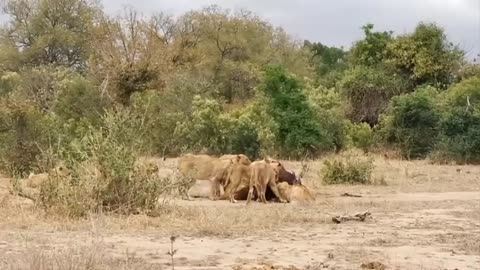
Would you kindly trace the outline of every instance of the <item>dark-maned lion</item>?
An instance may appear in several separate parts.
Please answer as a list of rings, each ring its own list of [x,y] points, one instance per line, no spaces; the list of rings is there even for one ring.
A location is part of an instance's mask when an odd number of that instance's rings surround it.
[[[233,163],[248,165],[252,162],[244,155],[225,155],[218,158],[206,155],[199,155],[187,154],[179,158],[178,166],[178,170],[181,175],[191,177],[197,180],[209,180],[211,184],[210,195],[210,199],[214,200],[220,197],[220,187],[224,182],[227,175],[227,168]]]
[[[262,160],[251,163],[251,175],[249,183],[249,190],[246,204],[249,204],[253,196],[254,188],[255,187],[260,201],[264,203],[268,203],[265,196],[267,186],[271,188],[272,191],[279,200],[280,202],[284,203],[288,202],[280,194],[278,190],[277,185],[278,175],[275,170],[269,162],[265,160]]]

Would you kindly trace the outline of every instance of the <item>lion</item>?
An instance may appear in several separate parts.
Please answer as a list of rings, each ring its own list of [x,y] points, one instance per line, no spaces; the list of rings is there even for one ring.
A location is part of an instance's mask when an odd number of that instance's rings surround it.
[[[180,176],[176,170],[168,168],[158,168],[157,172],[156,172],[159,178],[162,179],[166,179],[166,178],[170,179],[171,183],[175,185],[175,189],[178,191],[178,195],[180,195],[182,199],[190,201],[192,200],[188,192],[195,182],[195,180],[188,177],[184,177]]]
[[[296,202],[307,203],[314,202],[315,198],[311,190],[306,186],[302,184],[296,185],[290,185],[286,182],[282,182],[277,184],[278,189],[280,194],[290,202]]]
[[[30,188],[38,188],[42,185],[41,184],[48,180],[49,177],[53,176],[62,177],[66,177],[70,175],[70,171],[63,165],[57,165],[57,166],[51,169],[46,173],[35,174],[32,172],[29,176],[26,182],[26,186]]]
[[[227,176],[225,182],[225,191],[221,199],[223,200],[228,199],[231,203],[235,203],[238,201],[234,198],[243,199],[247,198],[251,173],[251,167],[243,164],[234,163],[229,167]]]
[[[251,163],[247,156],[241,154],[233,155],[225,155],[218,158],[206,155],[200,155],[186,154],[179,159],[178,166],[178,170],[181,176],[186,177],[190,177],[197,180],[209,180],[211,185],[210,192],[210,199],[215,200],[220,197],[220,187],[225,185],[225,179],[227,176],[227,170],[232,163],[237,163],[247,165]]]
[[[301,179],[298,177],[296,175],[293,171],[289,170],[286,169],[280,161],[270,158],[266,158],[265,160],[273,167],[278,175],[278,181],[279,183],[283,182],[287,182],[290,185],[296,185],[301,184]]]
[[[272,166],[267,160],[262,160],[251,163],[251,175],[249,183],[249,188],[246,205],[249,204],[253,196],[254,188],[256,189],[259,199],[262,203],[267,203],[265,195],[267,186],[271,188],[272,191],[282,204],[287,202],[279,192],[277,187],[278,175],[277,171]]]

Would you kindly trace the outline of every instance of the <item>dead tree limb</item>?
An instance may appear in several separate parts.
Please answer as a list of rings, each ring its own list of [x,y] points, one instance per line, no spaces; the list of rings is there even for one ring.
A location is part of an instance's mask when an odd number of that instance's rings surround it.
[[[340,196],[347,197],[363,197],[360,195],[356,195],[348,193],[344,193]]]
[[[338,224],[343,222],[352,221],[359,221],[363,222],[367,219],[366,218],[371,216],[371,214],[368,210],[362,213],[358,213],[352,216],[349,215],[337,216],[332,217],[332,221]]]

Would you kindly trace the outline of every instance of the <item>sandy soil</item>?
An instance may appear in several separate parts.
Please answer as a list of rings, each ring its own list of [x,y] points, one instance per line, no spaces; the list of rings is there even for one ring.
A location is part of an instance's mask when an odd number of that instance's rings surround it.
[[[175,269],[363,269],[396,269],[480,269],[480,168],[472,166],[437,166],[422,162],[392,162],[378,161],[376,174],[387,182],[387,186],[322,186],[315,182],[315,170],[309,172],[309,183],[317,192],[317,201],[311,205],[271,203],[267,205],[255,203],[247,207],[243,203],[231,204],[225,201],[214,202],[201,198],[190,201],[176,201],[176,213],[154,218],[141,216],[124,218],[103,216],[93,216],[84,221],[54,220],[44,216],[27,201],[8,195],[8,179],[0,179],[0,269],[172,269],[171,258],[167,253],[170,248],[170,236],[179,235],[173,246],[177,251],[174,257]],[[331,215],[360,212],[369,209],[373,217],[363,222],[352,221],[340,224],[331,223]],[[194,190],[199,195],[209,187],[200,181]],[[339,196],[345,192],[359,194],[360,198]],[[290,168],[298,169],[299,163],[289,163]]]

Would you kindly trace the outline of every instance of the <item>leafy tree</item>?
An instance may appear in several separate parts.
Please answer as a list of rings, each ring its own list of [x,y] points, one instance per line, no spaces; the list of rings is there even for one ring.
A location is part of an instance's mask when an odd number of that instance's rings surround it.
[[[157,16],[148,21],[143,20],[134,9],[125,9],[124,14],[115,18],[102,18],[101,22],[95,30],[96,49],[90,59],[90,72],[92,77],[97,78],[98,83],[104,83],[106,89],[117,102],[123,105],[130,105],[130,99],[133,94],[151,89],[161,90],[165,87],[164,81],[171,66],[168,59],[171,55],[167,49],[168,45],[161,26],[168,22]]]
[[[21,61],[26,64],[35,66],[51,64],[60,65],[81,69],[85,68],[91,47],[90,43],[92,40],[92,30],[94,25],[94,21],[100,11],[97,1],[93,0],[8,0],[3,3],[2,9],[5,14],[9,15],[10,19],[6,28],[2,34],[4,39],[7,39],[11,45],[15,46],[20,52]]]
[[[387,46],[392,40],[392,36],[393,32],[389,31],[377,32],[373,31],[374,25],[372,24],[367,24],[362,27],[364,32],[365,38],[354,43],[350,53],[350,61],[352,65],[374,66],[380,63],[385,59]]]
[[[346,72],[344,77],[339,83],[339,87],[343,97],[348,101],[349,107],[346,113],[353,122],[366,122],[372,126],[378,123],[378,116],[385,111],[391,98],[397,95],[407,92],[410,87],[407,81],[402,77],[385,69],[366,67],[356,67]]]
[[[64,121],[79,121],[83,119],[87,121],[95,126],[99,124],[99,121],[105,110],[111,106],[110,102],[106,96],[103,96],[99,89],[88,80],[80,75],[75,75],[60,82],[60,90],[55,102],[53,111]]]
[[[374,141],[373,130],[368,124],[364,123],[360,123],[358,124],[352,124],[348,126],[348,138],[353,146],[357,148],[361,149],[367,153],[374,144]]]
[[[329,47],[319,42],[317,43],[312,43],[306,40],[303,45],[311,51],[312,55],[311,61],[315,67],[317,75],[319,76],[321,81],[325,86],[330,87],[336,82],[343,73],[347,66],[347,52],[342,49],[344,48]]]
[[[346,60],[347,52],[342,49],[344,48],[338,48],[334,46],[330,47],[319,42],[317,43],[312,43],[308,41],[304,41],[304,46],[308,48],[312,53],[312,60],[315,64],[317,69],[317,73],[322,76],[332,71],[338,70],[342,70],[346,68]]]
[[[67,68],[48,65],[50,66],[41,66],[23,69],[19,74],[19,81],[11,94],[19,99],[23,99],[31,101],[37,108],[43,112],[51,112],[57,99],[62,87],[62,83],[72,78],[76,74]]]
[[[435,100],[438,96],[438,91],[431,87],[424,87],[412,93],[399,96],[393,98],[386,113],[382,117],[379,131],[385,142],[399,146],[404,156],[408,158],[421,158],[426,156],[432,150],[435,145],[438,132],[438,127],[441,116],[436,104]]]
[[[462,163],[476,163],[480,162],[480,107],[478,105],[467,109],[460,107],[452,107],[446,112],[440,124],[440,129],[439,142],[436,147],[437,151],[437,155],[445,159],[452,160]]]
[[[260,86],[261,91],[267,95],[269,99],[269,110],[274,120],[278,125],[277,141],[285,154],[299,157],[304,152],[314,153],[324,147],[328,143],[328,139],[318,122],[315,113],[309,104],[306,96],[303,92],[299,81],[290,75],[282,68],[277,66],[267,68],[264,80]]]
[[[402,72],[406,73],[414,83],[416,85],[429,84],[442,89],[446,88],[455,81],[456,74],[458,73],[463,56],[463,52],[457,47],[448,41],[443,29],[434,24],[420,23],[413,33],[404,35],[398,37],[388,45],[388,62],[393,64]]]
[[[439,140],[434,157],[446,160],[454,160],[461,163],[467,163],[480,162],[480,105],[480,78],[478,77],[472,77],[454,85],[442,93],[442,118],[440,124],[440,131]]]
[[[56,137],[56,131],[55,124],[51,116],[42,114],[35,105],[30,102],[22,100],[17,100],[13,98],[2,98],[0,102],[0,157],[1,155],[0,165],[4,171],[22,176],[26,176],[36,169],[42,152],[47,150],[50,147],[51,139]]]
[[[472,77],[461,82],[453,85],[444,93],[445,98],[448,106],[453,106],[465,108],[469,106],[476,106],[480,105],[480,76],[475,76],[477,77]]]

